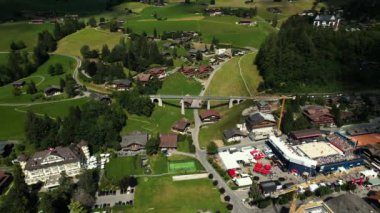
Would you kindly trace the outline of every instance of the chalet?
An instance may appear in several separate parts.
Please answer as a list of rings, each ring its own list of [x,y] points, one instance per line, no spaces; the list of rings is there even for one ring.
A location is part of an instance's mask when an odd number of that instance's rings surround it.
[[[173,150],[177,149],[178,137],[176,134],[160,134],[160,141],[159,148],[164,151],[167,150]]]
[[[190,122],[185,118],[183,118],[181,119],[175,123],[174,124],[172,127],[172,130],[175,132],[177,132],[181,134],[185,134],[188,129],[190,125]]]
[[[231,58],[232,56],[232,49],[230,48],[218,48],[220,49],[216,49],[215,54],[220,58]]]
[[[264,101],[261,101],[257,102],[257,107],[260,112],[264,112],[267,113],[271,112],[271,106],[268,102]]]
[[[147,133],[143,132],[138,132],[136,131],[122,137],[122,140],[120,144],[121,148],[121,149],[119,152],[120,154],[125,155],[125,154],[129,155],[133,155],[145,151],[145,146],[149,139],[149,135]]]
[[[166,68],[162,67],[155,67],[157,68],[152,68],[147,71],[147,73],[151,74],[153,76],[151,77],[156,77],[161,80],[162,79],[166,78],[166,76],[167,76],[165,72]]]
[[[272,128],[276,126],[276,121],[273,115],[271,114],[264,113],[260,112],[253,112],[255,113],[251,113],[245,120],[246,126],[249,131],[251,131],[255,129],[258,129],[270,127]]]
[[[206,8],[205,11],[205,13],[209,15],[210,16],[219,16],[223,15],[223,13],[221,9],[217,8]]]
[[[214,110],[206,110],[208,111],[204,111],[199,114],[199,116],[202,122],[214,122],[218,121],[221,117],[220,113]]]
[[[63,90],[58,86],[50,86],[46,88],[45,87],[44,92],[45,96],[48,97],[54,96],[62,94]]]
[[[8,186],[9,186],[12,181],[12,179],[13,179],[11,174],[3,171],[0,171],[0,196],[4,191]]]
[[[43,19],[34,19],[29,22],[32,24],[44,24],[45,22],[45,20]]]
[[[72,144],[65,147],[60,146],[55,148],[51,148],[47,150],[37,152],[32,156],[28,158],[19,158],[20,164],[21,167],[25,176],[25,181],[27,185],[35,184],[39,182],[43,182],[45,188],[55,187],[59,185],[59,179],[64,171],[68,177],[72,177],[76,176],[80,174],[85,161],[84,150],[87,146],[80,147],[76,144]]]
[[[111,98],[107,95],[105,95],[97,93],[91,92],[90,94],[90,98],[95,101],[103,102],[104,103],[111,104],[112,102]]]
[[[183,67],[181,70],[181,72],[185,75],[191,77],[189,76],[194,76],[196,73],[196,69],[192,67]]]
[[[208,76],[213,70],[213,68],[209,65],[200,65],[198,69],[197,76],[200,77]]]
[[[230,142],[235,142],[240,141],[242,140],[244,136],[246,136],[245,134],[241,132],[238,128],[232,128],[234,129],[230,129],[224,130],[223,134],[224,138],[225,141]]]
[[[25,85],[25,81],[23,80],[18,80],[20,81],[16,81],[12,83],[13,87],[17,88],[21,88]]]
[[[148,74],[144,73],[139,73],[139,74],[135,76],[135,79],[139,82],[143,83],[144,84],[150,81],[153,77],[151,74],[147,73]]]
[[[250,26],[255,26],[256,24],[257,23],[249,19],[242,19],[237,22],[235,23],[239,25]]]
[[[307,105],[301,108],[303,113],[311,122],[312,123],[316,125],[333,125],[334,123],[334,116],[331,114],[329,109],[325,107],[317,105]]]
[[[303,130],[299,130],[290,132],[290,135],[293,139],[298,140],[302,140],[307,139],[320,137],[322,136],[322,132],[320,130],[314,129],[305,129]]]
[[[107,84],[106,87],[119,91],[124,91],[129,90],[129,87],[130,89],[132,85],[132,81],[128,79],[119,79],[112,81],[113,82]]]
[[[340,19],[338,16],[332,15],[326,15],[320,14],[316,16],[313,22],[313,25],[317,27],[329,27],[337,29],[339,27]]]

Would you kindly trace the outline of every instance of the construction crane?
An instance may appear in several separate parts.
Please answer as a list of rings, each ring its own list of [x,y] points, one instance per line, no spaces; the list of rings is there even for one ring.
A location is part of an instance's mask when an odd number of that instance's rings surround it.
[[[295,213],[297,210],[297,204],[298,190],[295,190],[293,194],[293,198],[290,204],[289,213]]]
[[[281,126],[281,124],[283,116],[285,105],[286,97],[284,96],[280,97],[282,98],[282,102],[281,107],[279,118],[277,125],[277,129],[280,130]]]

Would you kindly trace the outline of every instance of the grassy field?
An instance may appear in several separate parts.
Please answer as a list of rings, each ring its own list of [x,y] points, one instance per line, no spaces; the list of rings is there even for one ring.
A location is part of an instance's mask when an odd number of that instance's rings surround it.
[[[190,152],[192,144],[192,140],[191,136],[183,136],[183,139],[180,140],[177,145],[177,150],[183,152]]]
[[[9,51],[10,49],[10,45],[12,41],[18,41],[23,40],[26,45],[28,50],[33,50],[34,46],[36,46],[38,33],[44,31],[42,30],[47,30],[52,31],[54,25],[52,24],[41,24],[43,25],[30,24],[23,22],[17,22],[13,23],[8,23],[0,24],[0,35],[3,35],[2,36],[0,40],[0,51]],[[0,8],[2,8],[1,5]]]
[[[111,159],[109,163],[105,165],[105,174],[107,178],[115,180],[119,180],[123,177],[131,175],[136,175],[143,174],[144,172],[142,167],[141,166],[141,157],[139,156],[135,156],[131,157],[120,157]]]
[[[156,106],[152,115],[149,117],[133,115],[128,115],[128,119],[126,127],[125,126],[121,134],[125,134],[132,131],[138,130],[142,131],[146,131],[154,135],[158,133],[166,133],[170,132],[172,126],[175,122],[184,117],[191,121],[193,120],[193,115],[192,110],[185,109],[186,115],[181,115],[181,110],[179,106],[174,106],[170,105],[164,103],[163,107]],[[179,100],[178,103],[176,102],[179,105]]]
[[[179,73],[175,73],[170,75],[169,75],[167,79],[164,81],[163,86],[158,92],[158,94],[162,94],[181,95],[188,95],[186,94],[193,95],[197,95],[201,92],[202,88],[202,85],[198,82],[192,78],[185,77],[183,74]]]
[[[138,179],[138,185],[136,189],[134,207],[119,207],[113,208],[114,212],[128,212],[132,213],[143,212],[170,212],[193,213],[201,209],[204,210],[211,210],[212,213],[218,210],[221,212],[227,212],[225,205],[220,200],[218,190],[212,186],[211,180],[205,179],[173,182],[171,176],[165,176],[163,177],[144,177]]]
[[[16,107],[4,106],[0,106],[0,117],[2,122],[0,122],[0,140],[9,140],[11,139],[16,140],[20,140],[24,138],[24,130],[25,116],[25,112],[29,110],[41,114],[47,114],[52,117],[59,117],[57,116],[63,117],[69,113],[68,109],[72,106],[79,106],[83,104],[88,101],[87,97],[82,99],[78,99],[69,101],[54,103],[47,103],[38,105],[30,106],[22,106]]]
[[[149,160],[150,162],[151,167],[153,172],[153,174],[161,174],[168,173],[168,161],[167,157],[161,154],[157,154],[157,155],[150,156]]]
[[[58,43],[58,47],[56,53],[66,54],[76,56],[81,56],[80,52],[80,48],[84,45],[89,45],[91,49],[97,49],[101,50],[102,46],[106,44],[111,48],[121,40],[123,34],[117,33],[113,33],[106,31],[98,30],[91,28],[85,28],[62,39]]]
[[[0,66],[3,65],[5,65],[7,63],[8,59],[8,54],[0,54]]]
[[[227,129],[235,127],[237,123],[241,123],[243,118],[241,114],[244,109],[250,107],[253,103],[250,101],[246,101],[230,109],[221,109],[222,118],[217,122],[214,124],[203,126],[200,130],[199,139],[200,147],[202,148],[206,148],[208,144],[212,141],[217,140],[223,140],[223,131]]]
[[[143,32],[152,33],[155,27],[160,34],[164,31],[190,30],[202,32],[202,38],[205,43],[210,43],[213,37],[216,37],[221,43],[230,43],[235,46],[240,47],[252,46],[253,47],[259,47],[269,33],[273,31],[269,25],[263,22],[258,24],[256,27],[240,26],[235,24],[235,18],[232,17],[227,20],[223,17],[207,17],[201,20],[174,20],[162,21],[150,20],[130,21],[126,23],[126,26],[139,33]]]
[[[255,93],[258,85],[262,80],[256,68],[253,64],[254,55],[250,54],[242,57],[237,57],[233,58],[222,67],[214,76],[210,84],[205,93],[205,95],[225,96],[229,95],[242,96],[249,96],[250,94],[247,90],[239,70],[239,59],[241,67],[243,76],[251,93],[251,94]]]
[[[36,84],[40,93],[45,88],[51,85],[59,85],[60,78],[65,78],[65,75],[69,74],[71,75],[75,67],[75,60],[71,58],[63,56],[56,55],[52,55],[47,62],[40,66],[36,72],[26,78],[26,82],[33,80]],[[12,92],[13,88],[11,82],[10,84],[0,87],[0,103],[7,103],[12,102],[10,103],[30,102],[34,95],[24,94],[20,96],[14,96]],[[65,73],[60,75],[54,76],[50,76],[48,73],[48,69],[50,65],[54,65],[57,63],[62,63],[63,67]],[[25,92],[25,88],[22,90]]]

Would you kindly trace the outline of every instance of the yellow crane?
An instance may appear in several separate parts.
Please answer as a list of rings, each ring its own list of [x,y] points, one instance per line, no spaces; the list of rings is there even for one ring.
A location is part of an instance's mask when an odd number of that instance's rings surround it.
[[[281,108],[279,118],[277,125],[277,129],[279,129],[280,131],[281,125],[281,124],[284,112],[286,97],[284,96],[282,97],[282,101]]]

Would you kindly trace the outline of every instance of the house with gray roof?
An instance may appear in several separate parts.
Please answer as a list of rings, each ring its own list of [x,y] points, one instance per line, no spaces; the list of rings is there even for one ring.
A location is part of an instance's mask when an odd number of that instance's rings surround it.
[[[146,143],[148,142],[149,138],[149,137],[148,133],[144,132],[140,132],[136,131],[137,132],[132,132],[129,134],[122,137],[122,140],[120,144],[121,148],[121,151],[120,149],[119,154],[124,155],[133,155],[144,152],[145,150]]]
[[[47,150],[37,152],[28,158],[23,157],[18,160],[25,176],[25,181],[27,185],[35,184],[39,182],[44,183],[44,187],[47,188],[54,187],[59,185],[59,180],[63,171],[69,177],[73,177],[80,174],[84,165],[85,161],[85,157],[81,147],[75,144],[70,145],[65,147],[60,146],[55,148],[50,148]]]
[[[253,112],[255,113],[251,113],[245,120],[247,129],[251,131],[253,129],[257,129],[261,128],[272,127],[276,126],[276,121],[273,115],[271,114],[259,112]]]
[[[333,212],[336,212],[349,213],[353,212],[358,213],[373,213],[377,212],[375,209],[364,200],[360,197],[354,194],[350,193],[346,193],[344,194],[333,198],[326,201],[325,202],[331,210],[332,208]]]
[[[313,25],[317,27],[329,27],[333,28],[338,29],[339,23],[340,23],[340,19],[339,16],[332,15],[328,15],[320,14],[316,16],[313,22]]]
[[[230,142],[234,142],[241,141],[246,135],[237,128],[234,128],[230,129],[224,130],[223,134],[224,138],[225,141]]]

